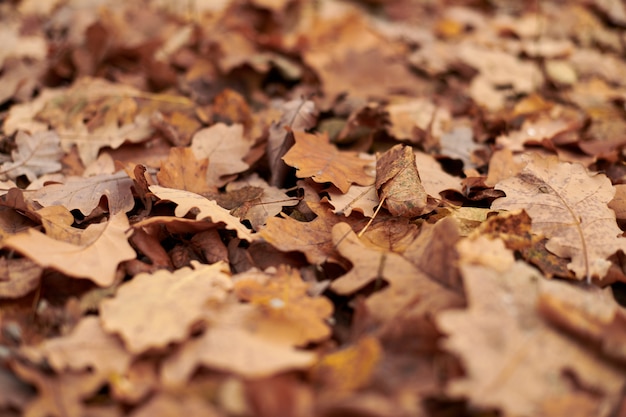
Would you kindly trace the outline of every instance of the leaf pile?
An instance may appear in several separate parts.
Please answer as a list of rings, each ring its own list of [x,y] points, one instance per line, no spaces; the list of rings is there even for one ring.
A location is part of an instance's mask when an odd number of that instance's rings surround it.
[[[242,0],[144,1],[20,0],[0,3],[0,195],[0,415],[44,417],[198,415],[215,417],[450,416],[626,416],[626,179],[626,114],[626,6],[618,0],[514,2],[440,1]]]

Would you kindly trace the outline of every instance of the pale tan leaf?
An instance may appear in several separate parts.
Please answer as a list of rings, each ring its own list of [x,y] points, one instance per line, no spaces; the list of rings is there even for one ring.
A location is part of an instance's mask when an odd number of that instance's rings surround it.
[[[48,339],[38,347],[26,347],[27,354],[45,357],[49,363],[59,374],[68,369],[78,371],[91,368],[106,376],[113,372],[119,375],[125,374],[132,360],[132,355],[125,350],[121,341],[115,336],[105,333],[100,322],[100,318],[96,316],[86,316],[79,322],[69,335],[63,337]]]
[[[222,123],[217,124],[199,131],[193,136],[192,141],[191,148],[198,159],[208,158],[209,162],[207,174],[207,181],[210,186],[221,187],[227,183],[228,179],[223,177],[239,173],[248,169],[249,165],[242,160],[250,150],[251,144],[245,139],[244,134],[243,125],[239,124],[228,126]]]
[[[128,242],[126,234],[130,226],[125,214],[119,214],[111,217],[109,221],[98,224],[92,224],[81,232],[79,241],[73,244],[54,239],[34,229],[11,236],[4,240],[3,245],[19,252],[31,259],[41,266],[54,268],[72,277],[89,279],[100,286],[110,286],[115,280],[118,263],[137,257],[135,251]]]
[[[163,200],[168,200],[177,204],[175,211],[176,217],[183,217],[192,209],[198,209],[196,220],[210,219],[214,223],[224,223],[227,229],[236,231],[239,238],[251,241],[256,237],[240,222],[239,218],[232,216],[229,211],[221,207],[214,200],[209,200],[202,196],[188,191],[172,189],[154,185],[149,187],[150,191],[159,198]]]
[[[25,196],[30,200],[35,201],[45,207],[52,206],[63,206],[70,210],[78,209],[87,217],[98,205],[103,196],[107,197],[110,214],[125,213],[133,208],[135,203],[131,188],[134,182],[123,170],[114,174],[102,174],[87,178],[77,177],[68,177],[63,184],[50,184],[31,192]]]
[[[59,161],[63,153],[60,146],[60,140],[58,136],[54,131],[40,132],[30,135],[20,130],[15,137],[17,149],[11,153],[12,162],[6,162],[0,165],[0,179],[4,180],[9,179],[15,179],[21,175],[25,175],[31,183],[39,176],[43,174],[55,172],[61,170],[61,164]]]
[[[103,326],[108,332],[118,333],[122,338],[128,350],[136,355],[148,350],[164,348],[170,343],[184,341],[189,335],[193,324],[201,320],[203,313],[203,306],[210,300],[220,300],[225,297],[232,285],[229,279],[227,264],[220,262],[209,266],[196,263],[193,269],[187,267],[171,272],[162,269],[153,274],[139,274],[119,288],[114,298],[102,301],[100,309]]]
[[[610,180],[603,174],[590,174],[581,164],[561,163],[555,156],[546,158],[531,153],[527,166],[516,176],[499,182],[495,188],[504,191],[508,196],[496,200],[492,205],[492,209],[500,209],[511,210],[524,209],[532,219],[532,232],[545,235],[549,239],[545,247],[558,256],[571,259],[568,268],[574,272],[578,278],[604,277],[610,265],[607,258],[619,250],[626,251],[626,239],[620,237],[622,232],[617,225],[614,212],[608,206],[615,193]]]
[[[601,415],[600,410],[611,410],[621,394],[625,381],[622,371],[609,362],[604,360],[583,344],[554,329],[542,319],[537,310],[540,283],[543,278],[532,268],[520,261],[513,261],[513,254],[508,251],[511,261],[498,270],[488,266],[492,261],[482,262],[480,257],[483,252],[502,252],[503,242],[488,240],[463,247],[461,267],[469,304],[468,310],[448,311],[439,314],[436,320],[439,328],[448,335],[443,344],[444,348],[461,357],[465,375],[450,382],[447,394],[469,398],[470,403],[480,407],[497,408],[506,416],[546,415],[541,412],[547,403],[564,394],[581,392],[571,383],[571,377],[594,392],[594,415]],[[554,282],[563,288],[569,284]]]
[[[289,346],[258,337],[244,330],[234,327],[221,326],[213,328],[209,328],[203,336],[189,341],[165,361],[162,370],[163,382],[167,385],[183,385],[198,365],[203,365],[216,370],[233,372],[246,377],[257,378],[269,376],[279,372],[301,369],[306,369],[312,366],[316,360],[317,355],[313,352],[301,351]]]
[[[333,213],[338,214],[342,214],[347,217],[351,214],[353,210],[361,213],[367,217],[372,217],[374,214],[374,209],[380,202],[374,185],[364,186],[355,185],[351,185],[346,193],[332,190],[328,192],[330,199],[329,203],[334,207]]]

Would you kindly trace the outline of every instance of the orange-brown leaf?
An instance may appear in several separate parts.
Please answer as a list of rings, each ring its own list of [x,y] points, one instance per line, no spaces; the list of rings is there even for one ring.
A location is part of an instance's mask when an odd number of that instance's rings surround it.
[[[351,184],[368,185],[373,183],[372,177],[368,173],[371,162],[367,159],[359,157],[357,153],[338,150],[334,145],[329,143],[328,134],[316,135],[295,131],[295,144],[282,159],[289,165],[295,167],[299,178],[311,178],[318,183],[331,182],[344,193],[348,191]]]

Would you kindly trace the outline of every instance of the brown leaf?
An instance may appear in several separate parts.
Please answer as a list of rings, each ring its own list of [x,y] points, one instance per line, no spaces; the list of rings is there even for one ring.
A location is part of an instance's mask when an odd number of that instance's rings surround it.
[[[202,196],[188,191],[167,188],[159,186],[150,186],[149,188],[152,193],[162,200],[168,200],[176,203],[175,215],[178,217],[184,217],[191,209],[197,209],[196,220],[210,219],[214,223],[221,222],[225,224],[227,229],[234,230],[241,239],[251,241],[255,238],[247,228],[235,217],[231,215],[228,211],[217,205],[215,201],[209,200]]]
[[[578,164],[562,163],[553,157],[546,158],[536,155],[531,155],[527,166],[515,177],[502,181],[496,185],[496,189],[503,190],[508,196],[494,202],[491,208],[513,210],[523,208],[531,216],[533,233],[542,233],[549,239],[546,248],[557,255],[571,260],[568,266],[579,278],[604,277],[610,265],[607,258],[619,250],[626,250],[626,240],[619,237],[622,233],[616,223],[615,214],[607,205],[612,199],[615,192],[608,177],[601,174],[590,175],[584,167]]]
[[[246,201],[238,207],[232,209],[231,213],[239,217],[243,220],[248,220],[252,226],[254,230],[258,230],[266,223],[268,219],[273,217],[282,211],[283,207],[293,206],[298,204],[299,200],[295,198],[290,198],[286,193],[275,187],[271,186],[255,173],[243,179],[232,182],[226,186],[226,191],[240,190],[245,187],[253,187],[260,188],[261,192],[259,196]]]
[[[376,187],[380,198],[392,215],[397,216],[413,217],[422,214],[427,202],[427,194],[421,182],[415,161],[415,156],[411,147],[401,145],[397,145],[378,157],[376,165]]]
[[[342,214],[347,217],[351,214],[353,210],[361,213],[367,217],[373,217],[375,208],[380,202],[374,185],[366,186],[360,186],[352,184],[349,188],[347,192],[343,193],[338,190],[331,190],[328,192],[330,199],[329,203],[334,207],[333,213],[338,214]]]
[[[282,372],[299,369],[308,369],[316,360],[316,354],[312,352],[297,350],[290,346],[267,339],[257,337],[247,331],[235,326],[223,325],[214,328],[210,328],[200,337],[190,340],[166,360],[162,369],[162,380],[167,385],[177,385],[184,384],[198,365],[203,365],[217,370],[231,372],[250,378],[260,378]]]
[[[54,131],[38,132],[30,135],[22,131],[18,131],[15,140],[17,147],[11,154],[12,162],[5,162],[0,165],[0,180],[15,179],[22,175],[26,176],[31,183],[38,177],[44,174],[56,172],[61,169],[60,159],[63,154],[61,149],[59,136]]]
[[[166,347],[169,343],[183,341],[189,336],[192,325],[200,321],[203,314],[202,307],[210,300],[219,300],[225,297],[231,286],[227,273],[228,269],[224,264],[218,263],[211,266],[196,264],[193,269],[185,267],[172,273],[164,270],[151,274],[139,274],[119,288],[114,298],[102,302],[100,309],[103,326],[108,332],[118,333],[122,338],[128,350],[136,355],[151,349],[160,349]]]
[[[368,159],[360,158],[357,153],[338,150],[333,144],[329,143],[328,134],[316,135],[295,131],[295,144],[282,159],[289,165],[295,167],[299,178],[311,178],[318,183],[331,182],[344,193],[348,191],[351,184],[368,185],[373,183],[372,177],[367,173],[371,163]]]
[[[134,199],[131,189],[133,182],[125,172],[121,171],[114,174],[102,174],[86,178],[76,177],[68,177],[63,184],[49,184],[26,195],[30,201],[35,201],[45,207],[58,205],[63,206],[70,210],[78,209],[87,217],[100,203],[101,197],[106,196],[110,214],[116,214],[128,212],[134,207]]]
[[[54,268],[72,277],[89,279],[100,286],[110,286],[115,280],[118,263],[137,257],[135,251],[128,243],[126,233],[129,228],[128,220],[124,214],[119,214],[111,217],[109,221],[98,224],[93,224],[82,230],[76,229],[76,242],[70,243],[54,239],[33,229],[11,236],[3,242],[5,247],[11,248],[23,254],[41,266]]]
[[[332,282],[331,289],[340,294],[349,294],[357,291],[370,283],[378,281],[383,285],[383,280],[389,283],[389,286],[369,297],[366,302],[372,316],[377,319],[385,321],[391,319],[400,312],[415,309],[420,311],[422,315],[431,313],[441,308],[459,305],[460,301],[458,296],[432,280],[414,265],[399,254],[369,248],[363,245],[357,236],[346,223],[339,223],[332,228],[333,241],[341,255],[349,259],[353,265],[352,269],[346,274]],[[429,306],[420,310],[420,303],[424,304]]]
[[[65,373],[61,375],[49,375],[16,362],[13,366],[15,372],[19,377],[36,386],[39,396],[29,403],[24,410],[24,416],[31,417],[83,417],[85,412],[84,400],[94,394],[97,389],[106,382],[101,376],[87,373]]]
[[[318,113],[314,103],[312,101],[301,98],[286,102],[282,105],[283,113],[279,121],[273,123],[270,127],[266,153],[267,152],[271,174],[271,178],[269,184],[273,186],[281,186],[284,182],[289,169],[282,158],[294,144],[293,131],[303,131],[313,127],[317,119]]]
[[[206,179],[209,186],[218,188],[224,186],[232,175],[245,171],[249,166],[243,160],[250,149],[251,143],[246,140],[243,134],[243,126],[239,124],[228,126],[222,123],[217,124],[199,131],[193,136],[192,141],[191,148],[196,157],[201,160],[205,158],[209,159],[209,165]]]
[[[319,264],[326,262],[339,262],[339,257],[330,235],[333,226],[343,220],[343,218],[333,214],[329,208],[323,204],[308,202],[307,204],[317,216],[314,220],[307,222],[299,221],[289,217],[277,217],[268,219],[267,224],[259,233],[260,237],[281,251],[299,251],[305,254],[309,262]]]
[[[490,241],[484,238],[467,244],[462,249],[461,268],[468,297],[469,306],[467,310],[441,312],[437,318],[438,327],[448,335],[443,344],[444,348],[455,353],[462,359],[465,372],[463,377],[451,381],[447,390],[449,395],[467,397],[475,406],[499,408],[504,415],[537,415],[546,402],[565,393],[579,392],[571,383],[570,374],[582,386],[594,391],[596,415],[602,415],[599,410],[610,410],[620,396],[625,382],[622,372],[613,365],[601,359],[594,353],[545,323],[537,310],[540,277],[534,269],[521,262],[516,262],[500,241]],[[557,282],[553,284],[566,288],[567,284]]]
[[[0,299],[7,298],[18,298],[24,296],[38,287],[42,276],[43,268],[31,260],[26,258],[10,259],[3,258],[0,258],[0,289]]]
[[[325,355],[315,366],[311,371],[314,379],[319,383],[323,382],[326,386],[330,386],[333,391],[338,391],[333,394],[345,394],[367,386],[371,379],[375,368],[381,359],[383,353],[381,344],[376,338],[369,336],[358,340],[355,344],[338,351]]]
[[[43,344],[36,348],[26,348],[27,354],[41,356],[46,358],[51,367],[60,373],[66,370],[80,371],[88,369],[92,369],[102,375],[107,377],[112,373],[123,376],[131,363],[132,357],[125,349],[121,341],[115,336],[105,333],[100,322],[100,318],[95,316],[86,316],[79,322],[69,335],[63,337],[46,340]]]
[[[281,267],[275,274],[249,273],[240,274],[235,277],[234,292],[241,300],[251,303],[257,307],[254,313],[249,315],[246,322],[254,325],[255,333],[264,334],[269,339],[299,346],[304,346],[309,343],[322,341],[330,337],[330,329],[326,322],[332,314],[333,307],[329,300],[323,297],[310,297],[307,292],[311,286],[304,282],[297,271]]]
[[[208,158],[200,159],[196,158],[193,151],[189,148],[171,148],[169,155],[167,160],[161,162],[161,166],[157,176],[160,186],[188,191],[200,194],[217,190],[213,187],[210,187],[207,182]]]
[[[222,416],[214,408],[209,401],[202,398],[188,395],[182,397],[175,395],[164,393],[159,393],[153,397],[140,407],[129,414],[129,417],[161,417],[184,416],[194,416],[217,417]]]

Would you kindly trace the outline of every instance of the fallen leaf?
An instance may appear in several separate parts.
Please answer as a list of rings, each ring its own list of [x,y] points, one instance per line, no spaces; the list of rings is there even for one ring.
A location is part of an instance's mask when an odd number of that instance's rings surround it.
[[[54,239],[34,229],[11,236],[3,241],[3,246],[16,250],[29,258],[41,266],[54,268],[72,277],[89,279],[98,285],[103,287],[111,285],[115,281],[117,268],[119,263],[136,257],[135,250],[128,244],[126,233],[129,228],[128,221],[125,214],[119,214],[111,217],[107,222],[90,225],[80,233],[80,238],[74,244]]]
[[[319,383],[323,383],[331,387],[335,395],[340,394],[344,395],[349,392],[365,387],[370,382],[375,368],[381,359],[382,351],[382,347],[376,338],[369,336],[358,340],[355,344],[351,345],[340,350],[326,355],[315,365],[311,371],[313,379]]]
[[[337,249],[341,254],[352,262],[352,269],[332,282],[331,289],[341,295],[350,294],[355,292],[369,284],[378,282],[381,287],[385,281],[390,285],[371,296],[365,301],[373,318],[382,321],[387,321],[392,319],[401,312],[406,313],[413,309],[420,311],[422,315],[427,315],[442,308],[459,305],[459,297],[431,279],[414,265],[399,254],[369,248],[363,245],[347,223],[339,223],[333,227],[332,236]],[[420,304],[428,306],[421,309]]]
[[[254,324],[254,333],[263,334],[269,339],[297,346],[301,346],[325,340],[330,336],[330,328],[326,322],[332,314],[333,309],[332,305],[326,298],[309,296],[307,292],[311,285],[304,282],[297,270],[291,270],[281,267],[275,274],[247,273],[240,274],[234,277],[234,292],[241,300],[255,305],[257,309],[246,318],[246,323]]]
[[[375,208],[380,202],[374,185],[366,186],[360,186],[352,184],[346,193],[332,190],[328,192],[330,199],[328,202],[334,207],[333,213],[338,214],[342,214],[347,217],[351,214],[353,210],[361,213],[367,217],[373,217]]]
[[[261,194],[256,198],[246,201],[238,207],[231,209],[231,213],[239,217],[243,220],[248,220],[252,226],[254,230],[259,230],[261,226],[265,225],[268,219],[273,217],[282,211],[283,207],[296,206],[299,202],[298,198],[290,198],[287,194],[278,188],[270,185],[255,173],[243,179],[229,183],[226,187],[226,191],[238,190],[244,187],[257,187],[261,189]]]
[[[242,329],[236,327],[224,325],[219,326],[207,329],[203,335],[189,341],[182,346],[164,362],[161,376],[164,384],[169,386],[184,385],[197,366],[203,365],[215,370],[231,372],[250,378],[259,378],[291,370],[306,369],[312,366],[316,360],[316,353],[298,350],[286,345],[267,339],[260,338]]]
[[[37,288],[40,284],[40,280],[43,272],[43,268],[30,259],[24,258],[12,259],[0,258],[0,288],[0,299],[9,298],[18,298],[27,294]]]
[[[340,222],[344,219],[336,215],[324,204],[308,202],[307,206],[318,216],[313,220],[308,222],[299,221],[289,217],[277,217],[268,219],[266,226],[259,232],[259,236],[276,248],[283,251],[299,251],[304,253],[308,261],[315,264],[322,264],[326,262],[339,262],[339,257],[330,234],[334,225]]]
[[[331,182],[344,193],[348,191],[351,184],[355,183],[359,185],[369,185],[373,183],[373,179],[367,172],[371,163],[369,159],[361,158],[356,152],[341,151],[331,144],[327,134],[316,135],[298,131],[294,131],[295,139],[295,145],[284,155],[283,160],[289,165],[295,167],[299,178],[311,178],[318,183]]]
[[[249,166],[243,160],[248,152],[250,151],[251,145],[244,137],[243,126],[239,124],[228,126],[222,123],[218,123],[210,127],[197,131],[192,139],[191,148],[197,159],[208,158],[209,163],[206,180],[209,186],[218,188],[223,186],[227,183],[230,176],[245,171]]]
[[[151,349],[161,349],[174,342],[180,342],[189,337],[192,325],[201,321],[203,314],[203,306],[210,300],[219,300],[226,296],[232,285],[227,275],[228,267],[221,262],[210,266],[195,264],[194,269],[185,267],[172,272],[161,270],[153,274],[139,274],[119,288],[114,298],[101,302],[100,313],[105,331],[119,334],[123,340],[126,347],[131,353],[139,354]]]
[[[427,202],[427,194],[421,182],[415,161],[415,156],[411,147],[399,144],[377,157],[376,170],[376,187],[380,199],[392,215],[397,216],[413,217],[422,214]]]
[[[132,355],[125,350],[121,341],[116,337],[105,332],[102,327],[99,316],[86,316],[79,322],[69,335],[62,337],[47,340],[38,347],[26,347],[26,354],[44,357],[55,371],[61,373],[66,370],[81,371],[91,369],[108,378],[111,374],[124,375],[132,360]]]
[[[52,206],[63,206],[70,210],[78,209],[87,217],[100,203],[101,197],[106,197],[110,214],[128,213],[133,207],[135,203],[131,188],[134,182],[122,171],[114,174],[102,174],[87,178],[77,177],[68,177],[63,184],[50,184],[27,193],[27,198],[40,204],[45,207]]]
[[[207,417],[219,417],[220,415],[211,404],[210,402],[202,398],[188,395],[183,397],[165,393],[160,393],[151,398],[144,404],[129,414],[129,417],[155,417],[188,416],[197,416],[201,415]]]
[[[22,364],[15,363],[12,368],[18,376],[35,386],[39,394],[23,410],[24,417],[83,417],[85,412],[84,400],[92,396],[105,381],[100,375],[73,372],[60,375],[46,374]]]
[[[224,223],[227,229],[234,230],[241,239],[251,241],[255,238],[247,228],[242,224],[238,218],[231,215],[228,210],[222,208],[215,202],[192,192],[153,185],[148,189],[161,200],[168,200],[177,204],[175,211],[176,217],[184,217],[191,209],[197,209],[196,220],[210,219],[214,223]]]
[[[615,214],[607,205],[612,199],[615,192],[608,177],[601,174],[590,175],[583,165],[559,162],[555,157],[545,158],[535,155],[529,157],[529,161],[525,168],[515,177],[502,181],[496,185],[496,189],[503,190],[508,196],[497,200],[492,205],[492,209],[514,210],[524,208],[532,220],[532,229],[534,233],[544,235],[549,239],[545,247],[556,255],[572,259],[568,266],[579,279],[585,278],[589,280],[593,277],[603,278],[611,263],[606,259],[619,250],[626,250],[626,241],[619,237],[622,233],[615,220]]]
[[[189,148],[171,148],[169,155],[167,160],[161,162],[161,166],[157,176],[160,186],[188,191],[200,194],[212,191],[216,191],[216,188],[212,187],[207,183],[208,159],[200,159],[196,158],[193,151]]]
[[[0,179],[4,180],[9,179],[15,179],[24,174],[31,183],[38,177],[44,174],[56,172],[61,169],[60,159],[63,154],[61,149],[59,136],[54,131],[38,132],[31,135],[19,130],[15,139],[17,149],[11,152],[11,156],[12,162],[5,162],[0,165]]]
[[[465,375],[450,382],[447,389],[449,395],[466,397],[475,406],[500,409],[504,416],[537,415],[545,403],[565,393],[574,393],[579,390],[571,384],[570,374],[583,386],[595,393],[595,415],[606,415],[620,396],[625,382],[623,375],[614,365],[601,359],[585,347],[550,327],[537,312],[537,304],[541,278],[534,269],[519,261],[514,261],[512,253],[506,250],[501,242],[485,240],[464,246],[461,267],[469,305],[467,310],[440,312],[436,320],[438,327],[448,335],[442,344],[445,349],[455,353],[462,359]],[[486,252],[508,256],[510,261],[505,263],[483,256]],[[554,283],[564,287],[568,284]]]
[[[278,122],[274,122],[270,127],[267,148],[266,150],[271,172],[271,177],[269,184],[273,186],[279,186],[283,184],[289,168],[282,159],[287,152],[294,144],[293,131],[304,131],[313,127],[317,120],[318,114],[315,104],[312,101],[301,98],[286,102],[281,106],[283,113]]]

